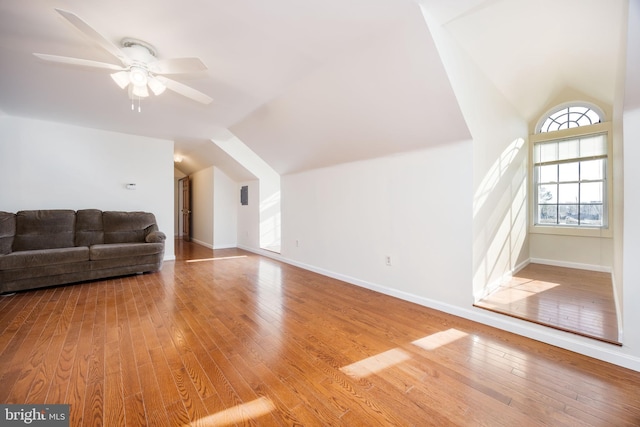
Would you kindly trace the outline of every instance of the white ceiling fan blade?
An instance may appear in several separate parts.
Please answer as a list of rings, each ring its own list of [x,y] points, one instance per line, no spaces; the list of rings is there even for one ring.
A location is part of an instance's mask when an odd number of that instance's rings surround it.
[[[148,64],[149,70],[156,74],[169,74],[192,73],[203,71],[207,69],[206,65],[198,58],[173,58],[171,59],[160,60]]]
[[[104,37],[78,16],[71,12],[56,8],[55,10],[62,16],[79,30],[107,51],[117,58],[123,63],[125,63],[127,58],[121,50],[114,44]]]
[[[53,55],[48,54],[34,53],[35,56],[41,59],[48,61],[68,64],[89,67],[108,69],[116,71],[121,71],[127,69],[121,66],[107,63],[84,59]]]
[[[174,80],[173,80],[160,76],[155,77],[169,89],[177,93],[193,100],[201,103],[206,105],[211,103],[213,99],[207,95],[188,86]]]

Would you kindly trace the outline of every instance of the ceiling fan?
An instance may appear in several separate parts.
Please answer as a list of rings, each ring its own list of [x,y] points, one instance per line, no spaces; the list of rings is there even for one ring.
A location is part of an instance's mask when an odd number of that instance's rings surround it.
[[[67,64],[106,69],[114,71],[111,76],[116,83],[123,89],[128,88],[129,95],[132,100],[136,97],[141,98],[149,96],[149,89],[156,95],[160,95],[167,88],[181,95],[203,104],[208,104],[212,102],[212,98],[201,92],[175,80],[169,79],[165,75],[200,72],[208,69],[199,58],[176,58],[160,60],[156,59],[156,49],[151,45],[143,41],[131,38],[124,38],[121,42],[122,47],[118,47],[99,33],[74,13],[59,9],[55,9],[58,13],[79,30],[120,61],[122,65],[101,62],[85,59],[38,53],[33,54],[43,60]]]

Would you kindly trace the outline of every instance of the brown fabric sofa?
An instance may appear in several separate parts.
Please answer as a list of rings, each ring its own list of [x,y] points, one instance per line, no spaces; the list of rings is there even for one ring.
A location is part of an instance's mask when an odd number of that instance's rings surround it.
[[[159,231],[153,214],[145,212],[122,212],[89,209],[80,211],[66,210],[31,210],[14,213],[0,212],[0,294],[49,286],[160,270],[162,265],[166,235]]]

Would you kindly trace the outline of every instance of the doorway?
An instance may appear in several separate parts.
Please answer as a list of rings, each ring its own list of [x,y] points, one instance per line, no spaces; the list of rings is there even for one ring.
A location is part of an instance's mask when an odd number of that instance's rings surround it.
[[[185,241],[191,241],[192,231],[192,222],[191,220],[192,212],[191,208],[192,204],[192,194],[190,180],[189,176],[186,176],[178,181],[178,207],[177,211],[178,221],[178,238],[179,238]]]

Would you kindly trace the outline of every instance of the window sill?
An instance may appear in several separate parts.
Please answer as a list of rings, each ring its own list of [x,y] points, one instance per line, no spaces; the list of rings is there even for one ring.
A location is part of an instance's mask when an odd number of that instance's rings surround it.
[[[613,232],[611,227],[607,228],[589,228],[571,227],[555,226],[531,225],[529,228],[529,232],[535,234],[562,235],[568,236],[583,237],[613,238]]]

